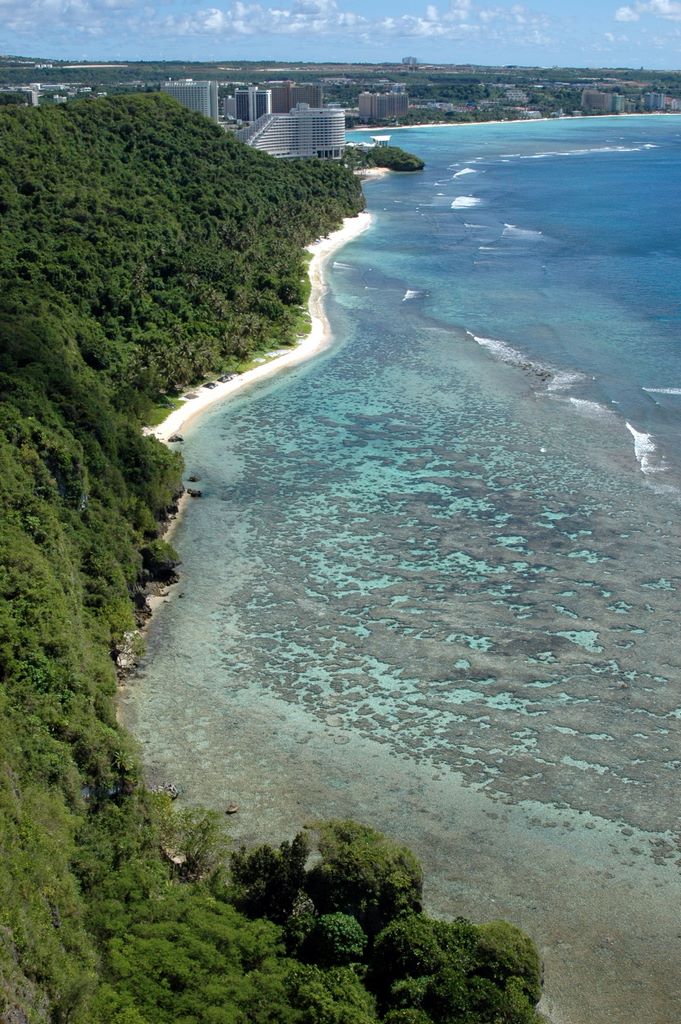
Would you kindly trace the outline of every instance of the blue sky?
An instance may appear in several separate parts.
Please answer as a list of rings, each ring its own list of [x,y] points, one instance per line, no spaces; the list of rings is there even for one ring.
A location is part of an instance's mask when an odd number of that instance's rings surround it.
[[[0,53],[72,59],[173,59],[222,60],[253,59],[373,62],[398,60],[410,54],[425,62],[496,64],[645,67],[675,69],[681,67],[681,0],[632,0],[618,3],[605,0],[529,0],[524,4],[506,0],[452,0],[437,4],[405,0],[148,0],[0,0]]]

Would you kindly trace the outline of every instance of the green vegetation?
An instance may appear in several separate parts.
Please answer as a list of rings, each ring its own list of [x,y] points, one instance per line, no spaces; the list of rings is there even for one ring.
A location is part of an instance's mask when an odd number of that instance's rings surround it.
[[[141,96],[33,110],[8,105],[0,111],[0,595],[0,1013],[3,1020],[39,1024],[372,1024],[380,1020],[531,1023],[539,990],[536,950],[511,926],[443,925],[420,915],[421,871],[413,855],[355,822],[319,825],[317,863],[309,868],[307,838],[235,854],[228,870],[224,817],[192,808],[174,811],[167,797],[153,795],[140,786],[138,752],[115,718],[116,662],[134,646],[148,579],[173,579],[178,556],[160,536],[159,524],[178,493],[182,468],[179,457],[140,431],[149,412],[192,381],[249,358],[260,345],[287,340],[300,322],[304,245],[362,207],[358,182],[345,167],[314,161],[280,162],[248,149],[164,96]],[[393,956],[389,974],[380,959],[422,928],[432,931],[428,964]]]
[[[158,398],[275,338],[285,340],[298,323],[304,293],[302,247],[363,205],[358,184],[344,168],[321,162],[278,162],[243,146],[163,96],[141,96],[36,110],[6,105],[0,112],[0,495],[3,511],[0,535],[1,682],[0,687],[0,970],[3,998],[33,1020],[93,1021],[89,1004],[102,976],[98,932],[90,917],[93,891],[102,887],[82,858],[94,835],[101,841],[100,862],[110,861],[121,886],[146,887],[145,875],[163,876],[156,839],[141,861],[140,833],[159,831],[152,805],[136,792],[139,765],[130,739],[115,724],[115,656],[131,642],[145,579],[172,575],[177,556],[158,538],[159,524],[180,486],[180,458],[141,433],[141,423]],[[125,847],[114,855],[109,831],[123,822]],[[129,899],[120,888],[111,906]]]
[[[534,1006],[539,996],[540,964],[532,943],[517,929],[501,921],[477,927],[462,919],[450,923],[432,920],[419,912],[422,873],[411,853],[372,830],[355,822],[335,821],[320,824],[318,866],[305,871],[308,840],[302,833],[276,850],[267,845],[232,855],[232,885],[218,868],[209,869],[192,885],[173,885],[146,874],[147,891],[135,886],[124,910],[102,898],[100,931],[106,935],[107,980],[96,995],[96,1020],[133,1024],[245,1021],[291,1024],[377,1024],[381,1021],[442,1024],[539,1024]],[[400,910],[394,902],[371,939],[355,915],[358,891],[374,908],[382,893],[402,893]],[[317,912],[323,902],[344,908],[324,915]],[[117,887],[116,879],[101,884]]]
[[[387,168],[395,171],[410,172],[422,170],[425,165],[424,161],[419,157],[396,146],[375,146],[365,149],[360,146],[355,146],[347,149],[345,161],[347,166],[357,170],[368,168]]]

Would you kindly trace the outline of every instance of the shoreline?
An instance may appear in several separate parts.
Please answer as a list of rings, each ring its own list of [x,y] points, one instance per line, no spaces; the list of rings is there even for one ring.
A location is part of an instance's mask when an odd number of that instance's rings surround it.
[[[308,267],[311,289],[308,304],[311,321],[310,331],[291,349],[282,350],[264,363],[210,389],[199,385],[196,392],[197,397],[185,400],[184,404],[170,413],[161,423],[153,427],[143,427],[144,436],[153,436],[166,445],[170,444],[170,438],[185,428],[194,420],[218,402],[225,400],[248,385],[269,376],[283,368],[306,360],[328,346],[332,339],[329,322],[324,309],[324,300],[328,290],[324,272],[330,258],[349,242],[363,233],[372,225],[372,215],[365,210],[353,217],[345,218],[341,227],[327,236],[307,246],[305,250],[313,255]],[[166,519],[162,529],[162,536],[167,541],[171,540],[185,512],[191,497],[185,488],[178,498],[176,511]],[[140,630],[145,632],[158,606],[168,600],[169,589],[177,584],[169,583],[156,593],[147,593],[146,600],[149,615]],[[381,173],[370,177],[383,177]]]
[[[556,1022],[571,1020],[570,989],[604,989],[619,971],[632,974],[632,982],[622,983],[612,1018],[629,1020],[626,1003],[641,980],[642,968],[634,971],[632,960],[646,967],[650,980],[650,1016],[655,1019],[656,978],[649,958],[664,944],[667,957],[674,938],[670,911],[659,912],[673,905],[672,865],[663,866],[667,878],[659,881],[648,872],[644,852],[657,837],[622,832],[619,821],[609,825],[572,815],[568,806],[549,810],[525,803],[516,811],[507,797],[489,805],[471,789],[457,789],[445,770],[389,754],[392,745],[371,746],[349,736],[354,720],[337,714],[344,706],[330,701],[317,722],[268,697],[260,677],[249,694],[235,686],[221,702],[221,726],[207,733],[208,714],[221,698],[203,684],[229,657],[203,657],[214,643],[219,653],[232,620],[226,616],[204,633],[191,632],[185,661],[162,661],[166,678],[181,677],[168,703],[173,731],[155,750],[154,767],[160,763],[164,751],[183,744],[190,769],[210,745],[220,752],[212,775],[201,760],[196,783],[200,796],[224,803],[225,786],[244,811],[232,824],[249,839],[262,820],[263,830],[257,841],[273,842],[292,838],[291,818],[304,821],[329,808],[332,815],[358,817],[406,840],[408,829],[417,835],[427,859],[431,906],[458,916],[481,903],[484,919],[503,917],[522,923],[531,932],[540,920],[550,993],[545,1006]],[[158,646],[159,652],[189,609],[172,603],[159,619],[170,623]],[[600,916],[600,901],[612,901],[618,916]],[[320,601],[319,630],[333,636],[323,608]],[[218,551],[226,532],[209,522],[207,532],[221,535],[212,551]],[[313,617],[316,606],[302,603],[300,619]],[[158,707],[152,707],[150,730],[158,729]],[[597,922],[591,935],[583,920],[587,914]],[[399,721],[398,737],[409,725],[407,713]],[[255,627],[263,629],[263,614],[255,610]],[[262,750],[273,753],[263,771]],[[241,613],[239,598],[243,590],[235,589],[237,611]],[[204,507],[187,522],[203,519]],[[188,692],[192,706],[182,718]],[[233,553],[245,562],[246,548]],[[187,562],[186,573],[189,580],[193,563]],[[624,705],[631,689],[620,694]],[[592,1016],[585,1008],[581,1022]],[[286,518],[276,528],[286,530]]]
[[[324,307],[324,299],[328,290],[324,273],[328,260],[341,248],[368,229],[372,222],[372,216],[366,209],[353,217],[344,218],[342,227],[306,247],[306,251],[313,254],[308,269],[311,286],[308,308],[311,319],[311,331],[293,348],[274,351],[264,364],[248,370],[229,381],[217,384],[213,389],[197,385],[195,398],[185,399],[184,405],[172,411],[159,425],[143,428],[143,435],[155,437],[163,443],[168,444],[172,436],[188,426],[194,419],[210,407],[237,392],[249,384],[267,377],[285,367],[304,361],[327,346],[332,338]],[[187,392],[192,393],[194,389],[188,387]]]
[[[424,128],[477,127],[487,125],[526,124],[556,121],[607,120],[626,117],[679,116],[678,112],[665,113],[661,112],[606,114],[580,114],[579,116],[565,115],[561,117],[521,118],[482,121],[448,122],[425,122],[416,124],[388,126],[390,132]],[[348,129],[349,132],[371,132],[376,133],[380,126],[364,126]]]

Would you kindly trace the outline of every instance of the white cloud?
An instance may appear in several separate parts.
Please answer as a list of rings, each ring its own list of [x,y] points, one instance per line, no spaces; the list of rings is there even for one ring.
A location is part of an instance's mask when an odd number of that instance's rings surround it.
[[[615,20],[621,22],[628,22],[639,21],[642,15],[649,14],[670,21],[681,21],[681,2],[677,0],[648,0],[648,2],[638,2],[634,5],[626,5],[617,9],[614,16]]]
[[[628,6],[622,6],[615,13],[615,20],[619,22],[631,22],[638,21],[640,17],[640,14],[632,8]]]
[[[87,36],[108,32],[116,36],[124,26],[138,37],[211,38],[228,41],[238,37],[336,37],[340,43],[361,40],[378,45],[387,40],[398,38],[453,41],[470,39],[503,41],[510,44],[543,45],[548,41],[549,18],[520,4],[484,6],[482,0],[451,0],[442,8],[434,3],[424,3],[423,13],[370,17],[365,3],[355,0],[357,10],[343,9],[338,4],[354,0],[275,0],[273,7],[257,1],[235,0],[223,6],[195,7],[168,13],[146,7],[125,14],[134,0],[29,0],[0,0],[5,25],[20,33],[40,35],[49,25]],[[651,0],[669,4],[672,0]]]

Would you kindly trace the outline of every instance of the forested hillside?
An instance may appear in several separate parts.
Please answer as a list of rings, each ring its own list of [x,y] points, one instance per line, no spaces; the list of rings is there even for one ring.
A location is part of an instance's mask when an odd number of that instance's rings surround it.
[[[170,554],[158,539],[159,523],[179,488],[180,458],[140,431],[158,397],[262,345],[289,340],[304,292],[302,247],[363,205],[357,182],[343,167],[315,161],[283,162],[248,149],[164,96],[139,96],[36,110],[8,107],[0,110],[0,998],[1,1023],[152,1024],[159,1022],[320,1022],[477,1020],[532,1021],[538,990],[537,953],[520,933],[488,935],[469,927],[450,933],[419,915],[420,877],[412,857],[371,834],[326,827],[325,871],[303,872],[303,842],[235,859],[233,883],[225,876],[223,822],[200,811],[173,813],[168,801],[142,789],[134,744],[117,726],[114,707],[116,650],[135,623],[140,584]],[[390,978],[379,965],[413,934],[425,947],[418,974],[404,951]],[[378,880],[354,855],[368,848],[385,867]],[[406,913],[410,929],[378,942],[380,931]],[[451,1017],[452,997],[467,1016]]]

